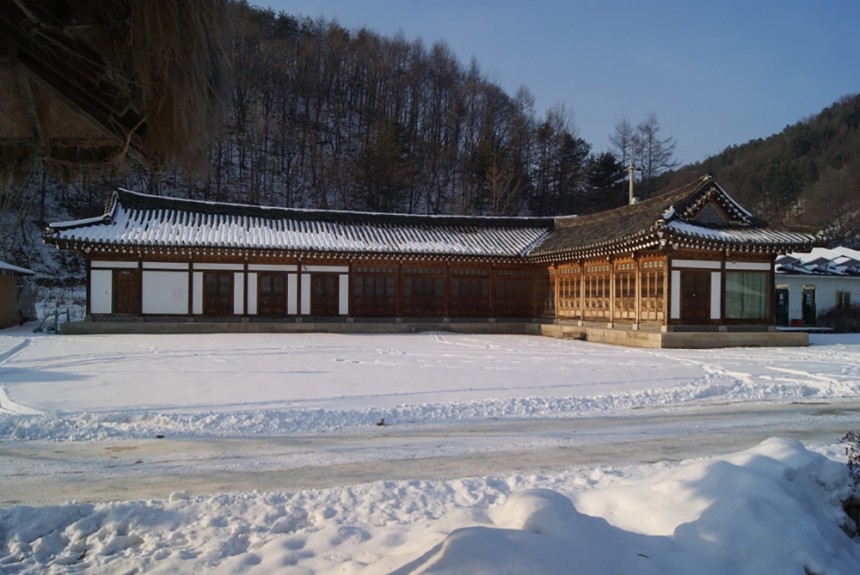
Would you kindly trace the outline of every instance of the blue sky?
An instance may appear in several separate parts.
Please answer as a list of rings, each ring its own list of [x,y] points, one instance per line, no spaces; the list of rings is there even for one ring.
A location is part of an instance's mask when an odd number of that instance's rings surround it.
[[[486,77],[512,94],[523,84],[533,92],[539,116],[552,104],[561,103],[573,114],[579,133],[598,152],[609,149],[608,136],[623,117],[635,125],[654,112],[660,121],[663,136],[675,137],[677,159],[684,163],[699,161],[731,145],[769,136],[819,111],[844,95],[860,92],[860,0],[627,0],[250,0],[252,4],[292,14],[336,20],[349,30],[365,27],[390,37],[401,30],[407,39],[421,38],[428,47],[437,41],[445,41],[465,66],[474,56]]]

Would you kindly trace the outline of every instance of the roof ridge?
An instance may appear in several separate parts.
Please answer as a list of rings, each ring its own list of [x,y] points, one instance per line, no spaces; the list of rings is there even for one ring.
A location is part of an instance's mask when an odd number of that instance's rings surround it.
[[[494,225],[524,227],[548,227],[553,225],[553,217],[517,216],[485,216],[434,214],[414,214],[334,210],[256,205],[151,195],[119,188],[114,193],[120,196],[120,202],[126,207],[132,205],[150,208],[159,207],[217,214],[238,214],[275,219],[281,219],[288,216],[298,220],[314,220],[338,222],[348,222],[358,219],[365,222],[399,225],[434,225],[490,227]]]

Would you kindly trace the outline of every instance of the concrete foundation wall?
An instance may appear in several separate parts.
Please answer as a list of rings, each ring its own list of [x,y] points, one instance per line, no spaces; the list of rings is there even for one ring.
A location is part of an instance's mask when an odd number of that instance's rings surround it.
[[[804,332],[779,332],[775,331],[757,332],[654,332],[631,330],[618,330],[605,328],[556,324],[538,326],[542,335],[554,337],[578,339],[591,342],[646,348],[682,348],[699,349],[733,347],[796,347],[809,346],[808,334]]]
[[[539,327],[531,322],[370,322],[315,322],[311,321],[291,322],[252,322],[248,321],[228,322],[170,321],[91,321],[87,320],[62,324],[61,329],[62,334],[118,334],[141,333],[145,334],[230,333],[412,333],[434,331],[483,334],[530,334],[539,335]]]
[[[140,333],[149,334],[194,333],[413,333],[433,331],[482,334],[516,334],[539,335],[631,347],[655,348],[785,347],[808,346],[808,334],[804,332],[665,332],[627,330],[525,321],[497,322],[440,321],[436,322],[364,322],[360,321],[328,322],[299,321],[277,322],[253,322],[249,321],[227,322],[171,321],[88,321],[61,324],[62,334],[91,334],[95,333],[114,334]]]

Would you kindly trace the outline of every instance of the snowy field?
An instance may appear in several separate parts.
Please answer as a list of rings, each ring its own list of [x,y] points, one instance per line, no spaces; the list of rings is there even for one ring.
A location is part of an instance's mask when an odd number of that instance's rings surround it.
[[[852,487],[839,437],[860,427],[860,336],[813,336],[811,347],[797,349],[639,350],[529,336],[296,334],[64,336],[36,334],[29,326],[0,331],[0,573],[329,573],[540,574],[569,573],[752,574],[771,573],[860,574],[860,543],[844,533],[849,521],[840,506]]]

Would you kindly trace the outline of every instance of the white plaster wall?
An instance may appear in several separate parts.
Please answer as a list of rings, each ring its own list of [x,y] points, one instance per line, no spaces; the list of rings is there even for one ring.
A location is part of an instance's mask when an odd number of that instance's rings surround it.
[[[193,288],[192,299],[192,313],[196,315],[201,315],[203,312],[203,272],[193,272],[193,283],[192,290]]]
[[[115,261],[111,260],[107,261],[99,260],[93,260],[91,263],[91,268],[116,269],[130,269],[139,267],[137,261]]]
[[[142,314],[188,314],[188,272],[159,271],[143,270],[142,275]]]
[[[348,274],[339,274],[339,315],[348,315],[349,313],[348,299],[349,291],[349,278]]]
[[[248,315],[256,315],[258,312],[257,291],[258,293],[257,284],[258,274],[252,272],[248,274]]]
[[[677,268],[711,269],[721,269],[722,265],[720,261],[693,260],[677,259],[672,261],[672,267]]]
[[[776,286],[789,286],[789,321],[796,319],[802,319],[802,286],[815,285],[816,312],[820,313],[828,310],[836,305],[836,291],[843,291],[850,292],[851,304],[860,304],[860,277],[856,276],[850,277],[830,276],[792,275],[775,274],[775,282]]]
[[[112,313],[112,270],[91,270],[90,279],[90,313],[103,314],[107,314]]]
[[[290,273],[287,277],[287,312],[291,315],[296,315],[298,308],[298,275],[294,273]]]
[[[721,272],[711,272],[711,285],[710,294],[711,298],[710,305],[711,306],[710,315],[711,319],[719,320],[721,317],[721,303],[722,299],[721,288]]]
[[[244,291],[245,287],[244,280],[244,273],[234,273],[233,283],[234,291],[234,314],[240,315],[244,313]]]
[[[670,319],[680,319],[680,276],[681,272],[678,270],[672,270],[670,276],[670,292],[671,296],[670,309]]]
[[[301,315],[310,315],[311,309],[311,276],[308,274],[301,274]]]

